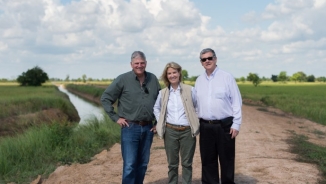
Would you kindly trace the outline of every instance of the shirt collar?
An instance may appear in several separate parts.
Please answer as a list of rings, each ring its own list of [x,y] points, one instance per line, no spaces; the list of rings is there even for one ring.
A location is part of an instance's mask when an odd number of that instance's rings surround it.
[[[136,74],[135,74],[133,70],[131,71],[133,76],[135,79],[135,80],[139,81]],[[144,83],[145,82],[147,81],[147,76],[148,76],[146,71],[144,71],[145,77]]]
[[[169,91],[171,92],[175,91],[174,90],[170,84],[169,89]],[[176,91],[180,91],[181,87],[180,89],[180,84],[179,84]]]
[[[219,69],[217,65],[216,67],[213,72],[212,72],[210,76],[207,76],[207,74],[205,70],[205,75],[208,80],[211,76],[214,77],[216,73]]]

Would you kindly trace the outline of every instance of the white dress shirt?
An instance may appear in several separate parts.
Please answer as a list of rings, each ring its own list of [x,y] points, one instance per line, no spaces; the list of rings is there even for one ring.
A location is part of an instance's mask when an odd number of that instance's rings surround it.
[[[239,131],[242,119],[242,114],[241,110],[242,102],[241,94],[234,78],[231,74],[220,69],[217,66],[213,73],[209,76],[207,76],[206,72],[202,74],[198,77],[196,81],[195,86],[197,105],[197,110],[198,117],[207,120],[220,120],[232,116],[234,117],[233,122],[232,128],[233,128]]]
[[[167,105],[166,118],[166,122],[170,123],[171,124],[178,125],[189,126],[189,123],[186,116],[180,92],[180,86],[177,86],[179,87],[175,90],[171,87],[169,88],[170,92]],[[160,90],[155,104],[153,110],[154,108],[154,114],[157,120],[159,119],[161,108],[161,92]],[[193,93],[192,94],[194,105],[195,103],[195,95]],[[193,87],[191,91],[194,92],[194,88]]]

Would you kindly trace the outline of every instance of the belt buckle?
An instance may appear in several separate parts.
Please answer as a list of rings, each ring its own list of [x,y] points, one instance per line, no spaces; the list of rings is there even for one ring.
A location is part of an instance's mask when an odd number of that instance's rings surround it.
[[[178,131],[182,131],[182,127],[178,126],[175,126],[174,129]]]
[[[177,127],[179,131],[183,131],[185,128],[181,125],[177,125]]]

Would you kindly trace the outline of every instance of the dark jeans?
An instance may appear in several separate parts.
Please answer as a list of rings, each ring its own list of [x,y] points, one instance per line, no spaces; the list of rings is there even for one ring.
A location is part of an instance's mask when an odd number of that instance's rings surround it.
[[[202,184],[219,184],[219,166],[218,161],[220,162],[221,176],[221,180],[222,184],[234,184],[235,155],[235,139],[231,139],[230,128],[233,122],[233,118],[231,116],[230,118],[223,120],[223,122],[216,124],[211,124],[200,121],[200,149],[202,165]]]
[[[153,132],[150,131],[153,125],[150,124],[145,126],[141,126],[130,122],[129,127],[125,127],[121,129],[121,148],[123,160],[123,169],[122,184],[142,184],[143,182],[149,161],[150,155],[150,148],[152,144],[153,138]]]

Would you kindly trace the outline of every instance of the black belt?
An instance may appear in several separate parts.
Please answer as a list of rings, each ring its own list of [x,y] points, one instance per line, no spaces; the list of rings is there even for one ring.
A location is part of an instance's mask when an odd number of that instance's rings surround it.
[[[151,122],[153,121],[130,121],[128,120],[129,123],[133,123],[141,126],[145,126],[153,123]]]
[[[201,123],[202,122],[210,124],[221,124],[222,122],[222,120],[205,120],[201,118],[199,119]]]
[[[183,131],[190,128],[190,126],[177,125],[169,124],[171,123],[166,123],[166,127],[179,131]]]

